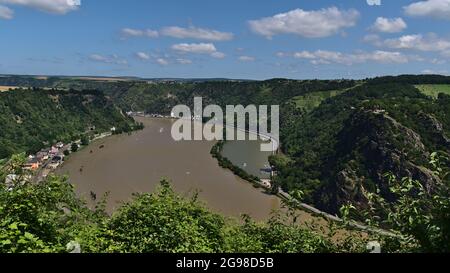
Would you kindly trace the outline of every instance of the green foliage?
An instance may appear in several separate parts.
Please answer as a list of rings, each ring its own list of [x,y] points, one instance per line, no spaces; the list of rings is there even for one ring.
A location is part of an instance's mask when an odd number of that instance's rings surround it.
[[[293,101],[298,108],[304,112],[309,112],[316,108],[326,99],[336,96],[346,91],[342,90],[332,90],[330,91],[325,91],[309,93],[305,95],[299,96],[293,98]]]
[[[417,87],[420,91],[429,96],[436,99],[439,97],[439,94],[443,94],[450,95],[450,84],[442,84],[438,85],[430,84],[424,84],[422,85],[416,85],[416,89]]]
[[[115,244],[120,245],[120,250],[124,252],[152,253],[159,252],[215,252],[219,251],[222,244],[222,229],[225,224],[223,218],[210,212],[200,205],[195,198],[189,200],[185,200],[175,194],[166,181],[163,181],[159,191],[155,194],[146,194],[136,195],[134,201],[123,206],[116,212],[109,223],[109,227],[111,231],[111,237]]]
[[[76,197],[72,186],[68,183],[66,178],[51,176],[47,180],[37,184],[27,182],[22,184],[20,179],[9,189],[0,183],[0,253],[33,252],[67,252],[66,245],[73,241],[79,243],[83,253],[98,252],[153,253],[158,252],[182,253],[191,252],[199,253],[228,252],[328,252],[334,249],[331,241],[315,232],[298,226],[285,224],[286,219],[275,215],[268,223],[255,223],[248,217],[244,217],[244,223],[233,219],[227,219],[206,209],[197,199],[197,194],[189,199],[181,197],[172,190],[168,182],[163,180],[158,190],[152,194],[136,194],[130,202],[123,205],[111,216],[104,212],[106,198],[99,202],[93,211]],[[7,165],[13,165],[24,160],[18,157]],[[3,171],[13,172],[12,168],[4,166]]]
[[[450,96],[440,95],[437,101],[427,97],[410,85],[391,83],[379,84],[370,83],[356,87],[338,96],[325,100],[318,108],[307,114],[298,113],[291,105],[284,108],[281,136],[282,150],[292,161],[288,164],[275,165],[279,176],[276,181],[286,190],[301,189],[305,194],[305,201],[331,213],[337,213],[340,207],[348,201],[358,203],[363,206],[367,203],[367,195],[371,193],[380,194],[392,202],[395,198],[390,192],[383,174],[393,170],[400,175],[406,171],[413,173],[427,173],[430,166],[427,161],[426,154],[438,150],[450,152],[447,139],[450,134]]]
[[[449,159],[445,154],[439,153],[432,153],[430,163],[435,175],[439,178],[433,188],[427,188],[423,182],[406,177],[399,179],[391,173],[386,175],[388,179],[391,192],[397,196],[396,202],[389,202],[380,196],[376,195],[371,196],[369,209],[365,210],[365,217],[372,220],[369,225],[377,227],[381,226],[390,228],[400,236],[391,239],[411,252],[440,253],[446,253],[450,252],[450,201],[448,197],[450,194],[450,186],[443,181],[448,178],[449,172]],[[383,218],[378,218],[377,213],[380,209],[387,212],[387,217]],[[354,207],[350,209],[343,207],[342,210],[347,211],[347,215],[351,212]]]
[[[86,132],[90,127],[94,126],[101,131],[109,131],[111,127],[130,127],[133,121],[123,116],[119,110],[101,93],[97,91],[63,91],[35,89],[31,90],[17,90],[0,93],[0,158],[6,158],[16,153],[23,152],[34,153],[43,148],[60,141],[68,142],[77,138],[82,133]]]
[[[79,148],[78,144],[76,143],[72,143],[71,146],[71,152],[77,152]]]
[[[51,176],[45,181],[39,184],[33,184],[27,181],[26,176],[19,165],[26,158],[23,156],[13,157],[9,163],[2,167],[1,175],[14,174],[19,175],[14,181],[14,185],[7,188],[4,183],[0,183],[0,252],[63,252],[67,240],[73,237],[73,233],[77,231],[80,226],[88,225],[90,220],[95,220],[92,212],[88,210],[82,202],[77,199],[71,185],[67,183],[65,178]]]
[[[169,114],[171,110],[175,105],[184,104],[192,107],[194,96],[202,96],[204,105],[211,104],[216,104],[223,107],[227,105],[248,105],[252,104],[259,105],[280,105],[290,100],[291,98],[313,92],[337,89],[345,89],[353,86],[357,83],[351,80],[321,81],[316,80],[306,81],[300,81],[280,79],[275,79],[261,82],[244,81],[240,82],[232,81],[215,81],[190,83],[155,83],[151,84],[137,83],[135,84],[125,92],[105,90],[105,93],[111,96],[118,106],[126,110],[141,111],[152,113]]]
[[[82,136],[80,142],[81,140],[81,145],[85,146],[89,145],[90,141],[88,136],[86,135],[84,135]]]

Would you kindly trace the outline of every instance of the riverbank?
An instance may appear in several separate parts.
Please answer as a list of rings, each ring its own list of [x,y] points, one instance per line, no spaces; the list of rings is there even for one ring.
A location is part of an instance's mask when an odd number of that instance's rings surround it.
[[[90,199],[90,191],[94,192],[99,197],[109,191],[107,210],[112,213],[121,203],[130,200],[133,194],[155,192],[162,178],[168,178],[177,193],[188,195],[198,192],[199,199],[204,202],[213,210],[226,216],[239,217],[244,213],[259,221],[270,219],[272,211],[281,209],[281,202],[278,197],[265,194],[262,189],[257,189],[249,183],[235,175],[228,170],[221,168],[210,154],[211,148],[216,143],[209,141],[174,141],[171,136],[171,128],[175,120],[160,118],[148,118],[136,117],[137,120],[143,122],[145,126],[144,130],[134,133],[130,136],[126,135],[111,136],[91,144],[88,149],[82,149],[71,156],[56,173],[63,175],[68,175],[70,183],[74,185],[78,194],[86,199],[91,206],[96,206]],[[310,219],[307,213],[301,219]],[[105,147],[100,149],[101,144]]]
[[[260,178],[256,176],[248,174],[246,171],[239,167],[235,165],[227,158],[222,155],[222,152],[225,141],[218,141],[212,148],[210,152],[213,158],[217,159],[219,166],[225,169],[229,170],[239,177],[251,183],[257,188],[262,188],[264,187]]]

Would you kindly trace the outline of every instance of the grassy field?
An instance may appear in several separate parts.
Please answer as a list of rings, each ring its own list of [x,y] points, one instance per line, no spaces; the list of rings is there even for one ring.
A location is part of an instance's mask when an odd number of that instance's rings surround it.
[[[0,86],[0,92],[9,91],[9,90],[17,88],[18,87],[12,86]]]
[[[437,98],[439,93],[444,93],[450,95],[450,84],[435,84],[437,85],[430,84],[427,84],[423,85],[416,85],[415,87],[417,88],[423,93],[434,98]]]
[[[299,108],[307,112],[310,112],[321,104],[321,102],[328,98],[330,98],[338,95],[341,94],[347,90],[328,90],[330,91],[326,91],[316,92],[300,96],[294,97],[293,100],[298,108]]]

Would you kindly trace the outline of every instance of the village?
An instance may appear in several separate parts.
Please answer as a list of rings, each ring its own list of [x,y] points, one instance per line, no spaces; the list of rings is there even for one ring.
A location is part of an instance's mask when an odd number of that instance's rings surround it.
[[[58,142],[50,147],[42,149],[34,155],[29,155],[27,163],[23,166],[24,170],[28,170],[35,173],[35,177],[36,183],[46,178],[49,173],[57,169],[64,161],[66,155],[70,154],[70,150],[75,144],[79,149],[80,145],[79,141],[67,144],[62,142]]]
[[[74,152],[78,151],[81,147],[86,146],[92,141],[95,141],[112,135],[116,131],[116,127],[112,127],[109,132],[91,135],[89,138],[86,133],[85,137],[82,139],[67,143],[60,141],[49,147],[42,149],[36,153],[28,155],[26,163],[21,168],[31,174],[19,177],[15,174],[10,174],[5,177],[5,184],[12,186],[19,179],[23,181],[40,182],[44,180],[51,173],[63,164],[67,156]],[[95,130],[95,128],[90,128],[89,132]]]

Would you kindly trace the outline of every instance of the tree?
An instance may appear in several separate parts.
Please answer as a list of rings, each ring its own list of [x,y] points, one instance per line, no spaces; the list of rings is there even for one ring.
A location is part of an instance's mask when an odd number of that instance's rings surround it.
[[[85,146],[89,145],[89,143],[90,141],[88,136],[86,135],[82,135],[81,140],[81,145]]]
[[[0,182],[0,253],[14,252],[67,252],[66,245],[74,241],[80,245],[83,253],[123,252],[128,253],[154,253],[159,252],[180,253],[193,252],[197,253],[240,252],[328,252],[336,249],[330,241],[314,231],[294,225],[287,224],[283,217],[275,216],[267,223],[256,223],[249,217],[244,217],[244,222],[227,218],[212,212],[199,202],[196,194],[189,198],[178,195],[173,191],[168,181],[163,180],[157,191],[151,194],[135,194],[131,201],[123,205],[111,216],[105,212],[106,198],[99,202],[94,209],[88,208],[85,203],[78,199],[72,185],[64,177],[50,176],[41,183],[19,183],[11,189],[7,189]],[[1,169],[10,173],[15,165],[20,172],[20,164],[14,160],[5,164]]]
[[[432,153],[430,162],[434,170],[434,175],[438,178],[432,190],[427,189],[421,181],[414,180],[408,177],[400,179],[391,174],[386,174],[389,181],[391,192],[397,196],[397,201],[393,203],[388,202],[378,195],[375,194],[369,195],[370,203],[370,208],[364,212],[365,219],[368,219],[367,223],[376,228],[380,227],[389,228],[398,236],[390,238],[391,243],[395,241],[394,243],[405,251],[410,252],[439,253],[450,253],[450,188],[448,183],[449,175],[449,160],[444,153]],[[387,219],[380,219],[377,215],[380,210],[387,211]],[[340,210],[345,212],[349,215],[349,211],[355,207],[346,206]]]
[[[79,147],[77,143],[75,143],[75,142],[71,144],[71,152],[77,152]]]

